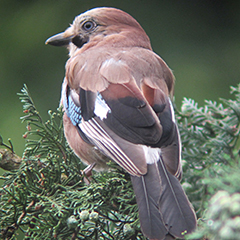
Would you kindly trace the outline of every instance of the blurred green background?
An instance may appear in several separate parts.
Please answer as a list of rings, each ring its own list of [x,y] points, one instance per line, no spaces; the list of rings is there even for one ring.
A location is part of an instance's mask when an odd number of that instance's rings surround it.
[[[205,99],[216,100],[220,97],[229,98],[229,86],[238,84],[240,77],[240,0],[223,1],[171,0],[166,1],[158,0],[139,1],[135,0],[108,1],[104,0],[57,0],[0,0],[0,26],[1,32],[0,47],[0,132],[6,143],[8,136],[12,139],[16,153],[21,156],[24,145],[23,135],[25,131],[25,124],[21,124],[19,117],[23,115],[22,106],[16,94],[22,87],[26,83],[41,114],[46,119],[48,110],[57,108],[59,103],[61,83],[64,76],[64,66],[67,59],[67,49],[48,46],[44,44],[45,40],[52,35],[65,30],[77,14],[98,6],[111,6],[119,8],[127,12],[137,19],[150,37],[154,51],[160,55],[173,70],[176,77],[175,98],[177,106],[180,107],[183,97],[193,98],[202,106]]]

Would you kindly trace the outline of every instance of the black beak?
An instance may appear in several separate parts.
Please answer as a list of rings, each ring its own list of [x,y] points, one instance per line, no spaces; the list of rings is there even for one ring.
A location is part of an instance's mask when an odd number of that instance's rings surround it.
[[[45,41],[45,44],[47,44],[55,46],[68,46],[74,36],[67,36],[66,38],[65,33],[66,32],[62,32],[62,33],[57,34],[49,38]]]

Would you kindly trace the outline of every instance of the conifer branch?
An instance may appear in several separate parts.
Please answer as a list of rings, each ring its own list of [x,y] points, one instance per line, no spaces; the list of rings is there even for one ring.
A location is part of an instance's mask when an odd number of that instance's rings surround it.
[[[24,239],[139,239],[147,239],[141,234],[136,204],[129,175],[110,162],[112,171],[94,173],[90,184],[86,185],[81,172],[85,167],[68,146],[63,135],[62,118],[63,114],[60,108],[56,112],[48,111],[48,121],[43,120],[35,105],[25,84],[19,96],[22,102],[25,115],[21,119],[27,126],[27,131],[23,136],[27,142],[22,159],[13,153],[12,143],[5,144],[0,137],[0,166],[7,170],[1,178],[4,182],[0,192],[0,200],[2,204],[0,211],[1,239],[17,239],[17,232],[24,234]],[[181,110],[177,111],[176,115],[183,144],[183,177],[182,184],[197,211],[199,219],[199,227],[197,231],[186,238],[191,239],[198,239],[209,238],[226,239],[224,234],[229,233],[229,239],[238,239],[240,232],[238,226],[240,217],[239,174],[240,96],[240,84],[236,87],[232,87],[231,92],[236,99],[221,99],[219,103],[212,101],[206,101],[204,107],[199,107],[195,101],[190,99],[184,99]],[[227,206],[222,203],[221,199],[227,202]],[[218,221],[224,218],[224,223]],[[232,223],[229,227],[228,221]]]

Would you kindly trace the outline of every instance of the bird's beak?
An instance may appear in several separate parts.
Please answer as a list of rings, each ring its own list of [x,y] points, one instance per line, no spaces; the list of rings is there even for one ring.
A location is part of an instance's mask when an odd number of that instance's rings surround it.
[[[53,36],[49,38],[45,41],[45,44],[47,44],[55,46],[68,46],[71,41],[73,37],[74,36],[65,36],[64,32],[62,33],[60,33]]]
[[[68,28],[63,32],[55,35],[49,38],[45,41],[45,44],[47,44],[55,46],[63,46],[67,47],[70,43],[73,43],[76,47],[80,48],[86,43],[89,41],[89,37],[87,36],[83,36],[79,33],[80,34],[74,34],[74,30],[73,26],[71,26]]]
[[[71,28],[68,28],[66,31],[55,35],[49,38],[45,41],[45,44],[47,44],[55,46],[68,46],[74,36],[72,33]]]

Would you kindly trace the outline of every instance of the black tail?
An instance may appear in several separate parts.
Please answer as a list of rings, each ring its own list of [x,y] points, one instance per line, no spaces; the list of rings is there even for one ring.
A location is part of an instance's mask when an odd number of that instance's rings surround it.
[[[134,190],[136,197],[139,210],[139,215],[142,231],[148,238],[161,240],[171,236],[181,238],[187,233],[192,232],[196,226],[196,216],[191,204],[188,199],[180,183],[177,178],[168,172],[161,158],[159,161],[152,164],[148,164],[148,170],[146,175],[139,177],[131,177]]]

